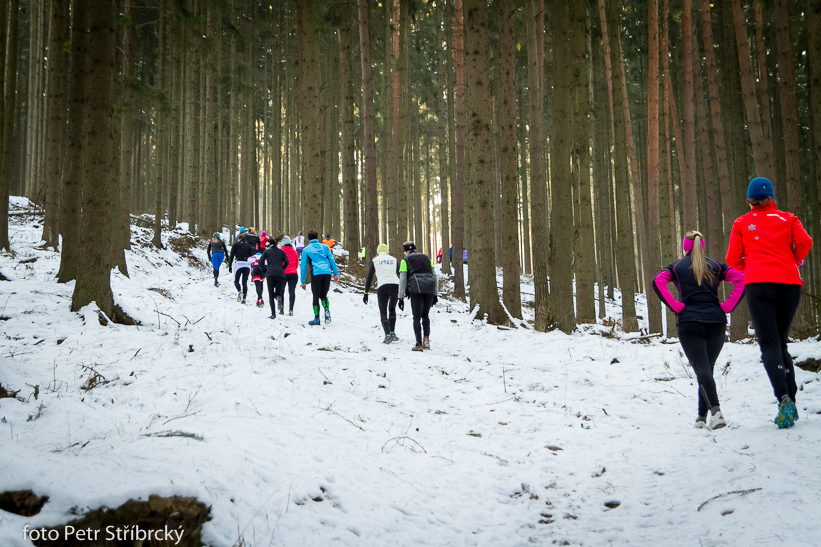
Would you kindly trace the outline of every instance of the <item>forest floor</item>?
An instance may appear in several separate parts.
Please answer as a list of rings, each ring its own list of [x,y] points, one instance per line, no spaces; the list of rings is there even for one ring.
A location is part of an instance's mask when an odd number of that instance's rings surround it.
[[[586,326],[571,335],[496,328],[472,319],[462,304],[441,300],[432,313],[431,352],[413,353],[410,311],[398,312],[398,343],[384,346],[375,298],[366,307],[360,292],[335,283],[329,298],[334,322],[311,328],[310,293],[298,289],[294,316],[270,319],[268,306],[241,305],[224,267],[219,288],[214,286],[204,249],[193,255],[151,248],[149,230],[133,226],[133,248],[127,255],[130,277],[111,274],[115,300],[140,326],[102,325],[93,304],[74,314],[69,311],[73,283],[56,284],[59,253],[41,248],[38,217],[12,216],[12,254],[0,254],[0,344],[0,384],[18,396],[0,399],[0,491],[29,488],[51,498],[38,516],[27,518],[0,511],[0,546],[27,546],[22,530],[65,523],[77,513],[154,494],[195,496],[212,508],[202,538],[210,546],[445,545],[818,545],[821,534],[821,477],[817,465],[821,442],[821,374],[797,370],[799,420],[793,429],[779,431],[772,422],[777,408],[754,341],[725,345],[714,371],[728,428],[715,431],[693,429],[697,390],[693,372],[675,341],[629,336],[603,324]],[[798,361],[821,357],[821,341],[801,341],[788,347]],[[618,320],[617,306],[610,302],[610,324]]]

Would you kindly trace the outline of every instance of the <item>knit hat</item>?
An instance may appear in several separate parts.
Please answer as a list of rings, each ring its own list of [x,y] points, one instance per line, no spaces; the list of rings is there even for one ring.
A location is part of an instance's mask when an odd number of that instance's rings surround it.
[[[291,245],[291,239],[289,236],[285,235],[282,239],[281,241],[281,245],[283,246],[287,245]]]
[[[386,253],[388,252],[388,248],[387,244],[382,243],[378,245],[377,250],[377,254],[384,252]]]
[[[762,200],[768,197],[774,198],[774,191],[771,181],[763,177],[754,178],[749,184],[747,191],[747,200]]]
[[[260,236],[264,238],[265,237],[267,237],[267,233],[264,231],[262,231],[260,235]]]
[[[243,226],[241,226],[239,230],[239,233],[244,233],[246,232],[246,228]]]
[[[406,251],[411,251],[416,250],[416,246],[414,242],[410,241],[406,241],[403,245],[403,250]]]

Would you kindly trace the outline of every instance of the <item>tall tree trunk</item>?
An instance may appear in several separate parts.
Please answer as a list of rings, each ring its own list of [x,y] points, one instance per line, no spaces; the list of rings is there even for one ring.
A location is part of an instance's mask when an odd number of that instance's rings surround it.
[[[531,257],[531,251],[529,190],[527,166],[527,150],[524,127],[527,123],[524,107],[524,98],[523,94],[524,82],[523,71],[519,71],[517,78],[517,109],[518,113],[517,134],[519,154],[519,176],[522,208],[522,239],[523,273],[532,274]]]
[[[410,118],[409,45],[410,31],[409,8],[409,0],[397,0],[399,4],[398,28],[399,26],[397,70],[398,84],[398,157],[399,165],[398,188],[398,212],[397,219],[399,238],[404,241],[409,238],[413,228],[410,222],[410,210],[409,193],[411,189],[411,180],[412,174],[410,160],[412,153],[410,137]]]
[[[647,210],[648,214],[646,258],[645,262],[645,283],[651,283],[651,270],[659,268],[661,264],[660,240],[658,236],[660,232],[659,169],[659,75],[660,52],[659,47],[658,0],[648,0],[648,128],[647,133],[648,199]],[[661,309],[660,303],[653,298],[649,289],[647,295],[649,333],[662,333]]]
[[[376,174],[376,157],[375,144],[372,79],[371,74],[370,47],[368,19],[368,0],[358,0],[359,28],[363,100],[363,115],[362,119],[364,130],[363,138],[365,191],[363,195],[366,213],[364,217],[365,224],[364,237],[364,242],[366,249],[366,261],[375,256],[379,238],[378,221],[378,202]]]
[[[344,198],[344,228],[346,245],[352,252],[361,249],[357,219],[358,203],[357,194],[358,182],[356,176],[356,166],[354,140],[354,92],[352,71],[350,65],[352,42],[352,30],[349,24],[343,24],[339,30],[340,80],[341,86],[342,148],[342,175]]]
[[[774,171],[774,161],[772,145],[768,147],[764,137],[761,119],[759,112],[751,61],[751,54],[746,31],[746,23],[741,5],[740,0],[731,0],[733,21],[735,32],[744,98],[746,117],[751,139],[756,168],[756,176],[773,177]]]
[[[131,82],[134,72],[133,67],[135,52],[135,44],[132,0],[125,0],[124,16],[131,21],[123,28],[122,77],[124,81],[122,101],[123,111],[121,115],[120,140],[120,168],[119,199],[115,202],[119,218],[116,226],[120,229],[118,241],[114,242],[114,253],[119,270],[123,275],[128,275],[127,264],[122,250],[130,250],[131,229],[130,225],[131,185],[133,174],[134,124],[133,94],[131,90]]]
[[[413,217],[414,237],[418,248],[424,253],[431,254],[425,243],[426,238],[423,232],[422,211],[422,199],[420,165],[421,158],[420,151],[419,118],[420,118],[418,105],[416,101],[412,100],[410,105],[411,113],[409,121],[411,128],[410,132],[412,147],[412,154],[413,160],[411,165],[412,169],[413,187],[413,205],[414,213]]]
[[[387,238],[390,251],[396,256],[401,256],[401,244],[397,222],[397,195],[399,166],[398,153],[398,100],[399,86],[398,73],[395,66],[398,55],[398,27],[392,22],[395,11],[395,0],[386,0],[384,4],[385,32],[385,71],[386,86],[385,95],[385,122],[386,144],[388,151],[386,176],[383,191],[385,195],[386,208]]]
[[[638,324],[635,307],[635,289],[634,250],[630,212],[630,195],[628,166],[626,162],[627,158],[627,142],[625,112],[623,105],[625,100],[622,82],[623,72],[615,68],[621,65],[622,55],[621,50],[619,16],[621,9],[621,0],[608,0],[606,25],[611,30],[603,29],[603,39],[608,41],[612,71],[612,85],[615,152],[614,160],[618,231],[618,270],[622,299],[622,314],[624,332],[634,332],[638,330]],[[641,213],[637,210],[637,217]]]
[[[153,243],[156,248],[163,248],[161,236],[162,230],[163,208],[163,195],[164,179],[163,166],[165,142],[164,134],[165,130],[166,105],[161,102],[155,107],[156,149],[157,158],[156,163],[155,199],[154,215],[155,215]],[[165,67],[166,51],[166,0],[160,0],[159,19],[159,27],[158,68],[157,85],[160,97],[164,96],[166,81]]]
[[[439,215],[441,224],[441,243],[442,255],[441,270],[444,275],[449,276],[451,272],[450,260],[448,250],[450,246],[450,211],[448,186],[449,182],[448,169],[448,154],[446,108],[443,93],[449,78],[448,63],[443,62],[442,56],[450,56],[451,43],[449,40],[446,52],[439,51],[435,56],[436,76],[436,98],[435,103],[437,122],[438,165],[440,197]],[[446,12],[441,2],[437,4],[436,29],[436,44],[442,44],[442,26]],[[452,103],[452,98],[448,94],[448,102]]]
[[[811,150],[811,160],[815,166],[814,177],[808,182],[815,187],[816,201],[808,205],[808,210],[821,211],[821,0],[807,0],[808,24],[808,53],[809,83],[809,103],[811,123],[810,130],[813,146]],[[821,264],[821,260],[814,259],[815,261]],[[821,306],[821,299],[818,304]]]
[[[516,54],[515,27],[514,23],[515,9],[513,0],[501,0],[499,6],[499,30],[500,52],[499,74],[500,98],[499,120],[501,145],[500,156],[502,219],[503,287],[503,303],[512,317],[521,319],[520,266],[518,229],[518,182],[516,116]]]
[[[595,221],[597,261],[599,273],[599,308],[598,317],[604,319],[607,315],[605,286],[612,289],[614,278],[611,258],[614,234],[611,228],[611,200],[609,194],[610,181],[607,167],[608,157],[607,150],[611,147],[607,129],[610,122],[609,101],[605,79],[605,69],[600,32],[596,33],[594,24],[592,29],[596,39],[591,46],[592,71],[592,104],[599,106],[593,110],[595,116],[592,142],[593,160],[593,177],[595,192]],[[598,18],[596,13],[591,13],[594,20]]]
[[[320,111],[319,37],[316,25],[316,8],[314,0],[297,0],[298,31],[300,42],[300,105],[302,148],[303,229],[306,230],[310,227],[321,228],[321,177],[322,161],[321,154]]]
[[[726,248],[734,219],[732,211],[733,194],[727,159],[727,155],[719,94],[718,82],[717,78],[709,0],[701,0],[702,26],[710,105],[713,139],[722,209],[723,227],[723,238],[721,248]]]
[[[115,318],[114,302],[110,284],[110,240],[99,235],[110,232],[110,207],[112,183],[115,175],[116,146],[113,137],[116,38],[115,21],[115,4],[107,0],[90,0],[88,8],[90,28],[88,48],[87,102],[94,107],[88,109],[85,127],[87,142],[85,169],[83,183],[83,206],[80,243],[84,266],[77,271],[77,278],[72,298],[71,310],[75,312],[95,301],[98,308],[110,318]]]
[[[681,178],[682,195],[683,199],[682,208],[684,225],[687,230],[697,229],[696,164],[694,105],[695,96],[694,89],[693,68],[694,64],[692,20],[692,0],[682,0],[682,26],[683,90],[684,142],[679,144],[679,152],[684,154],[687,176]]]
[[[465,174],[466,165],[465,156],[465,120],[464,39],[463,8],[461,0],[454,0],[454,18],[452,43],[453,43],[456,84],[455,95],[455,177],[451,178],[453,199],[452,214],[453,229],[452,260],[455,271],[454,282],[454,297],[461,300],[466,300],[462,250],[465,244],[464,240],[465,224],[464,204]],[[443,249],[443,253],[449,252]]]
[[[65,138],[65,124],[68,61],[64,49],[69,27],[69,0],[52,0],[49,27],[48,68],[48,133],[46,198],[42,237],[47,247],[52,247],[57,251],[59,240],[59,210],[61,178],[63,170],[63,165]]]
[[[584,127],[577,127],[573,104],[575,87],[580,84],[577,74],[584,71],[584,56],[581,66],[574,50],[579,14],[575,8],[571,14],[571,7],[580,6],[583,15],[584,5],[579,3],[553,2],[552,15],[552,40],[556,57],[566,60],[555,67],[554,78],[553,115],[555,131],[550,141],[552,145],[551,158],[551,198],[553,205],[551,212],[552,229],[548,241],[551,283],[550,304],[551,314],[558,328],[567,333],[575,330],[575,319],[573,295],[573,239],[574,223],[572,202],[573,198],[572,187],[579,152],[577,148],[579,133],[585,134]]]
[[[465,45],[465,68],[467,84],[467,117],[469,121],[469,146],[471,151],[470,174],[472,199],[468,200],[468,213],[473,220],[474,240],[485,245],[493,240],[493,186],[491,118],[491,105],[488,57],[487,9],[485,0],[465,0],[464,7],[466,18]],[[475,256],[470,260],[471,305],[476,317],[480,319],[486,318],[490,324],[508,324],[507,317],[499,302],[496,281],[496,273],[493,247],[475,251],[483,257]]]
[[[17,91],[17,61],[19,14],[20,9],[19,0],[12,0],[7,4],[8,13],[4,8],[0,8],[3,13],[0,17],[0,40],[3,44],[0,48],[0,59],[5,59],[0,69],[0,203],[8,203],[11,184],[12,170],[12,139],[14,128],[14,116]],[[0,212],[0,249],[10,250],[10,244],[8,236],[8,207],[4,206]]]
[[[204,167],[204,195],[203,214],[201,220],[201,232],[205,229],[205,233],[218,231],[219,223],[217,168],[215,148],[215,128],[216,124],[215,111],[217,96],[217,80],[214,76],[214,72],[218,69],[216,63],[210,63],[205,65],[205,98]],[[206,9],[206,36],[209,41],[214,41],[217,33],[218,16],[215,12],[216,8],[209,5]],[[275,101],[275,111],[279,114],[278,105]],[[273,130],[278,133],[278,123]]]
[[[661,264],[671,264],[675,259],[677,246],[673,239],[675,232],[675,211],[673,199],[672,178],[672,161],[670,129],[670,103],[667,97],[666,90],[668,83],[668,65],[667,61],[669,24],[669,0],[663,0],[662,19],[662,31],[660,49],[660,53],[666,61],[662,63],[663,79],[659,86],[659,94],[664,103],[661,112],[661,124],[664,128],[664,140],[660,139],[660,149],[663,142],[663,149],[659,153],[659,206],[661,246]],[[666,315],[666,334],[668,338],[677,337],[676,314],[665,305]]]
[[[753,0],[756,29],[756,47],[758,71],[758,80],[759,84],[762,124],[762,128],[763,134],[767,148],[774,150],[773,145],[772,116],[771,116],[768,80],[767,57],[763,34],[763,21],[762,8],[760,0]]]
[[[532,233],[544,237],[548,234],[547,217],[547,203],[544,162],[543,111],[544,106],[543,99],[541,55],[539,49],[540,38],[538,30],[542,25],[544,13],[536,9],[536,0],[526,0],[529,112],[530,144]],[[545,332],[552,324],[548,307],[549,293],[547,276],[548,272],[548,257],[546,251],[533,247],[533,266],[535,293],[535,330]]]
[[[86,48],[88,15],[86,2],[78,2],[73,11],[71,46],[71,90],[69,107],[67,155],[61,203],[61,219],[63,224],[61,261],[57,277],[58,282],[63,283],[76,279],[79,271],[83,266],[82,262],[81,233],[80,234],[84,161],[86,149],[84,143],[84,128],[87,90],[85,81],[87,69],[85,65],[87,53]]]
[[[796,88],[795,61],[793,51],[793,45],[790,36],[788,12],[786,0],[775,0],[775,16],[778,56],[779,95],[781,106],[786,169],[787,205],[790,211],[801,218],[803,211],[801,189],[801,163],[799,155],[798,111],[796,95]]]

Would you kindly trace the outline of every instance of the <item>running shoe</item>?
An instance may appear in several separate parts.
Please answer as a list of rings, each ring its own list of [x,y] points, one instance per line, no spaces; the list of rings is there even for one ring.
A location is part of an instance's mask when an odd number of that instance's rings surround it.
[[[703,419],[699,418],[695,423],[694,428],[697,429],[707,429],[708,427],[706,421]]]
[[[309,320],[309,325],[313,326],[317,326],[320,325],[320,321],[319,317],[314,317],[316,318],[310,321]]]
[[[385,344],[390,344],[393,340],[393,339],[390,334],[386,334],[384,339],[383,342]]]
[[[727,423],[721,411],[719,411],[712,415],[709,427],[710,430],[714,430],[719,429],[725,427]]]
[[[430,344],[429,337],[425,336],[423,339],[423,341],[422,346],[424,350],[430,350]]]
[[[237,302],[241,302],[243,298],[243,294],[240,292],[239,291],[237,298]]]
[[[326,325],[327,324],[331,323],[331,316],[329,308],[326,307],[324,310],[324,316]]]
[[[289,316],[293,316],[294,315],[293,310],[289,310],[288,314]]]
[[[390,334],[392,341],[393,342],[398,342],[401,340],[394,334],[396,333],[392,332]]]
[[[417,343],[413,346],[412,351],[416,351],[421,352],[425,349],[421,343]]]
[[[793,417],[796,412],[796,407],[788,395],[783,396],[779,407],[779,411],[774,421],[778,428],[789,428],[793,426],[795,422]]]

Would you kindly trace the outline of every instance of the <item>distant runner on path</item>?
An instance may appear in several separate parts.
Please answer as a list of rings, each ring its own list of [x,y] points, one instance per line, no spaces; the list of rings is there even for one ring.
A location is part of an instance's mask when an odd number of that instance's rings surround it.
[[[383,243],[377,247],[377,256],[372,260],[368,271],[363,298],[363,303],[368,304],[368,294],[375,274],[377,278],[377,296],[381,322],[385,335],[383,343],[387,344],[400,341],[395,334],[396,314],[396,307],[399,291],[399,268],[397,259],[389,255],[387,245]]]
[[[404,310],[403,298],[410,296],[413,319],[413,326],[416,342],[412,349],[414,351],[430,350],[430,327],[429,310],[436,302],[437,281],[432,261],[427,255],[417,252],[415,243],[407,240],[403,245],[405,257],[400,262],[399,305],[400,309]]]
[[[222,241],[219,233],[214,233],[207,247],[207,255],[212,264],[214,280],[214,285],[219,286],[218,280],[220,267],[225,258],[225,256],[228,252],[224,241]]]
[[[232,273],[232,264],[236,258],[236,272],[234,280],[235,286],[238,292],[237,301],[244,304],[246,300],[247,290],[247,283],[250,271],[250,264],[249,259],[254,253],[252,247],[247,243],[245,234],[244,232],[239,235],[239,239],[232,247],[229,259],[229,273]]]

